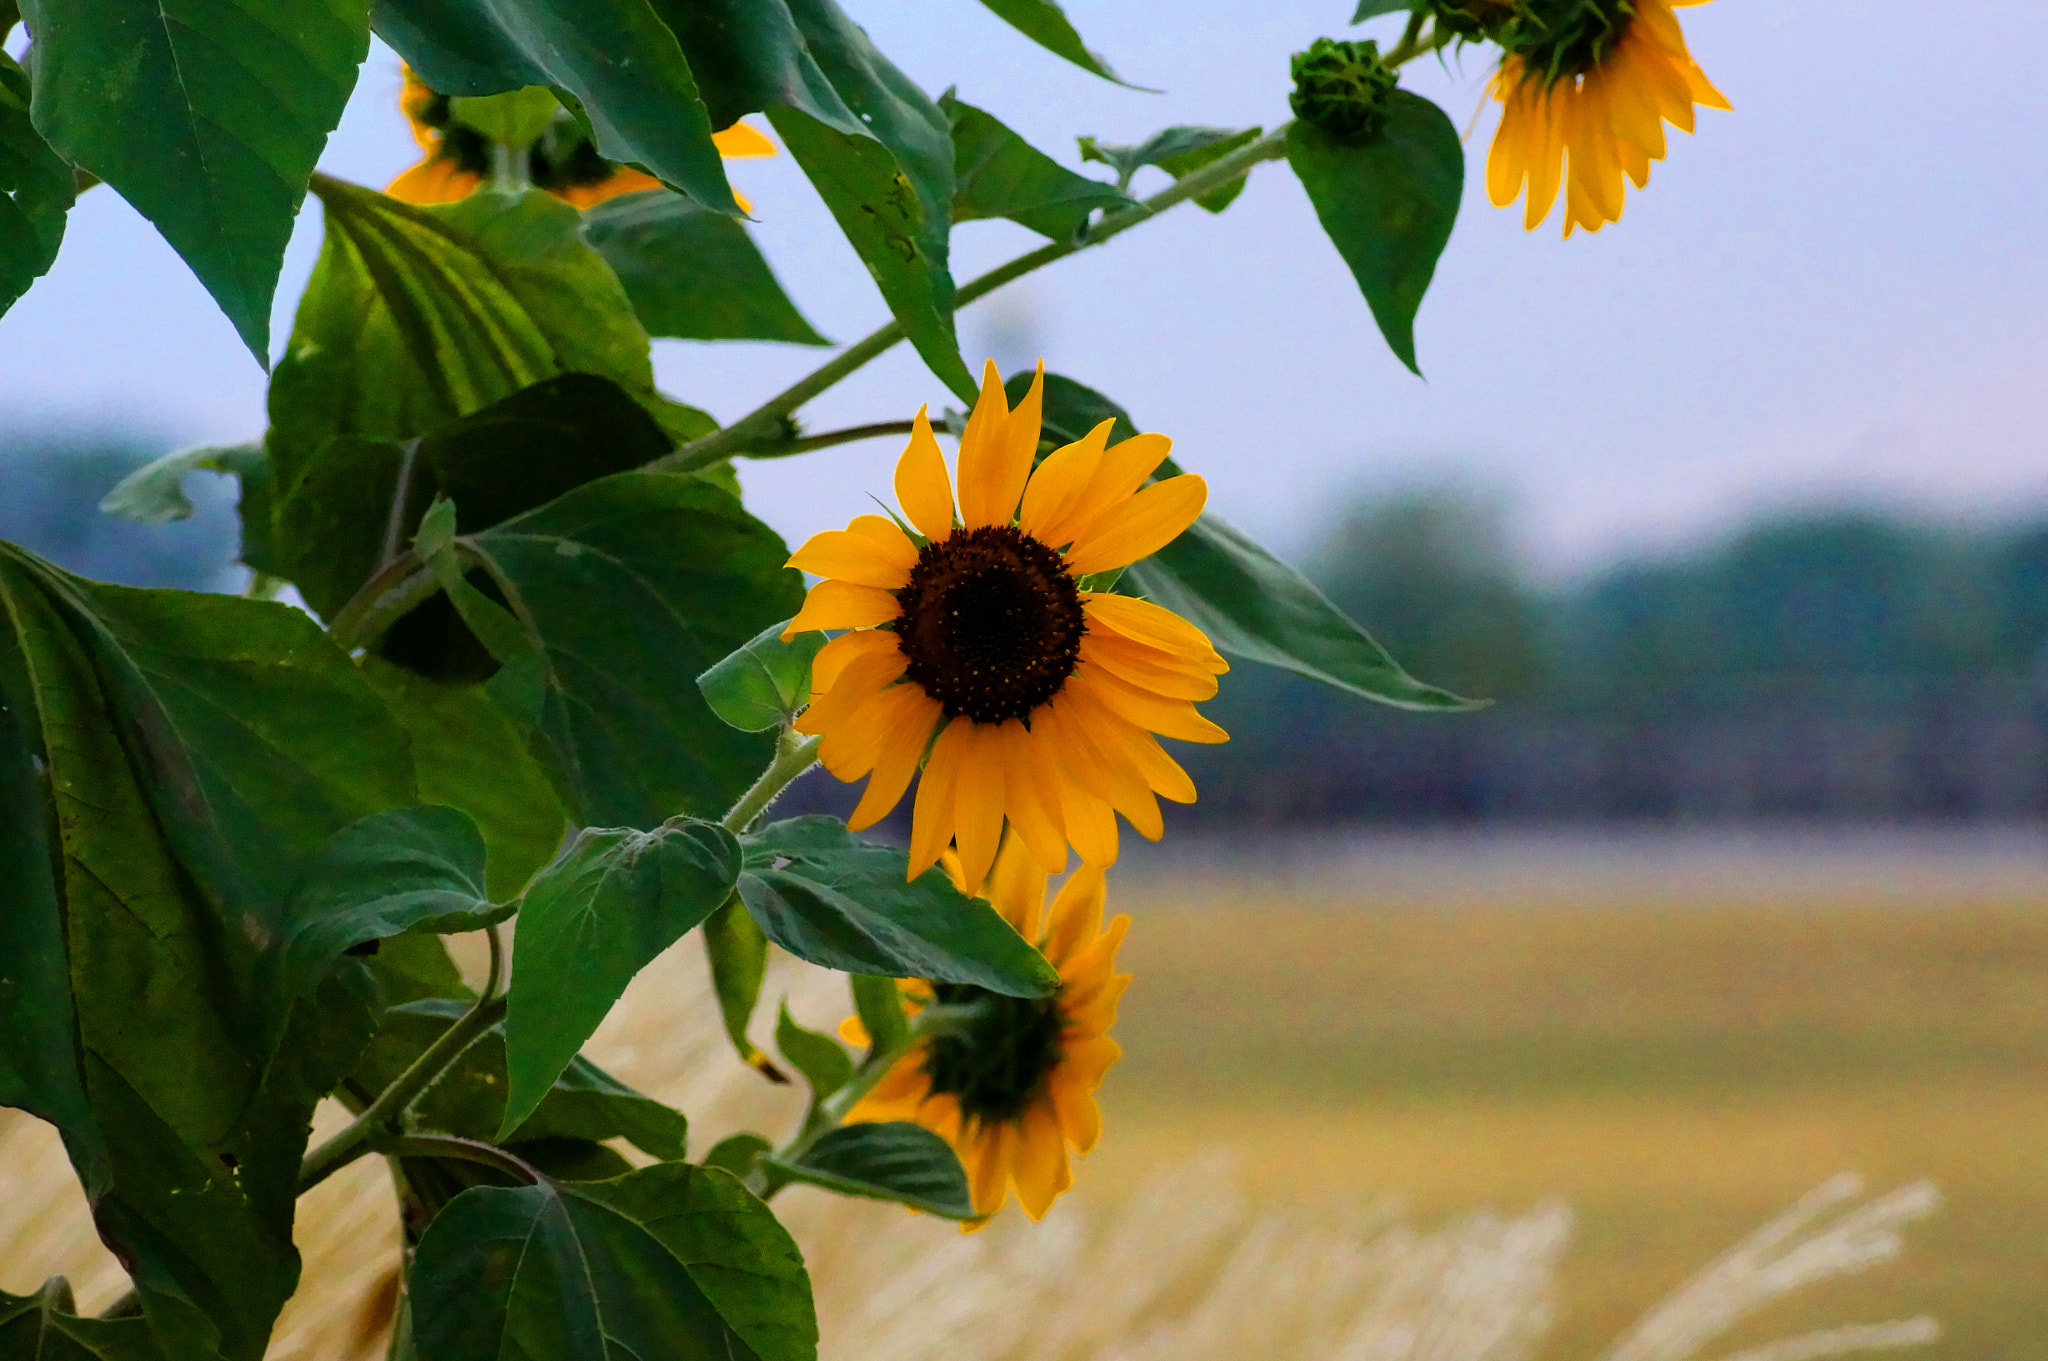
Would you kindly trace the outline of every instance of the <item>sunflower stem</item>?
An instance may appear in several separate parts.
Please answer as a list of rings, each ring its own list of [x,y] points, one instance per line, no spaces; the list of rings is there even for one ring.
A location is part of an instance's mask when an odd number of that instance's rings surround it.
[[[1286,124],[1184,177],[1166,189],[1130,207],[1106,215],[1071,241],[1052,243],[1014,259],[957,288],[952,309],[957,311],[1008,283],[1056,261],[1105,242],[1179,204],[1235,181],[1261,162],[1285,157]],[[904,339],[902,325],[892,320],[841,352],[789,388],[731,424],[675,450],[646,466],[655,471],[688,472],[758,449],[774,449],[789,415]]]
[[[736,835],[744,832],[767,808],[789,783],[807,771],[816,761],[816,754],[822,741],[821,736],[799,737],[792,728],[784,727],[779,732],[775,757],[754,784],[741,797],[722,819],[722,826]]]

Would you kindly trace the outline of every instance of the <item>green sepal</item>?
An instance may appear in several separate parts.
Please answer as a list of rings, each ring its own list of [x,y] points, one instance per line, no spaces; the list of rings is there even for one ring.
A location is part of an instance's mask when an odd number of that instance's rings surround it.
[[[775,1044],[786,1060],[805,1077],[811,1088],[813,1104],[824,1101],[840,1089],[853,1076],[854,1064],[844,1048],[834,1038],[803,1028],[790,1014],[785,1000],[779,1011]]]
[[[734,894],[704,922],[703,935],[707,961],[725,1030],[739,1057],[774,1082],[786,1083],[788,1079],[753,1043],[748,1032],[766,972],[768,939]]]
[[[745,732],[765,731],[788,722],[809,701],[813,661],[827,640],[823,632],[807,630],[786,642],[780,637],[789,620],[770,626],[700,675],[696,682],[710,708],[729,726]]]
[[[1127,186],[1138,169],[1154,165],[1178,179],[1244,146],[1263,135],[1260,127],[1238,130],[1186,125],[1170,127],[1135,145],[1106,145],[1091,137],[1078,138],[1083,160],[1107,164],[1118,173],[1119,183]],[[1247,178],[1241,177],[1196,196],[1195,203],[1212,213],[1221,212],[1241,193]]]
[[[891,1052],[901,1047],[908,1039],[908,1023],[902,1006],[902,994],[895,979],[871,975],[849,974],[850,989],[856,1013],[869,1034],[871,1051]]]
[[[742,1179],[750,1174],[763,1155],[774,1147],[769,1140],[757,1133],[741,1132],[727,1137],[714,1146],[701,1162],[704,1167],[722,1170]]]
[[[976,1217],[967,1178],[955,1151],[944,1139],[925,1127],[908,1121],[851,1124],[829,1131],[794,1160],[764,1158],[761,1164],[791,1181],[805,1182],[846,1195],[892,1201],[953,1220],[970,1220]]]

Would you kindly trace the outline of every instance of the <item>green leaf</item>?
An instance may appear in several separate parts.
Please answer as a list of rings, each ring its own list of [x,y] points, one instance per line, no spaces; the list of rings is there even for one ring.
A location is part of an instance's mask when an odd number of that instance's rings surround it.
[[[813,1102],[821,1102],[843,1087],[854,1073],[853,1061],[842,1046],[830,1037],[804,1028],[790,1016],[786,1002],[780,1007],[776,1035],[776,1045],[785,1058],[803,1075],[811,1086]]]
[[[502,1142],[514,1148],[545,1142],[600,1142],[622,1137],[653,1157],[672,1160],[684,1156],[688,1125],[683,1114],[627,1086],[580,1055],[570,1061],[533,1112]],[[420,1100],[415,1112],[422,1127],[477,1140],[492,1141],[503,1120],[507,1085],[503,1026],[483,1034]],[[387,1010],[378,1032],[350,1079],[362,1090],[382,1090],[467,1010],[469,1001],[436,996]]]
[[[1412,710],[1467,710],[1475,703],[1409,676],[1365,630],[1345,616],[1311,582],[1220,517],[1205,512],[1189,530],[1158,553],[1127,568],[1126,581],[1135,584],[1144,597],[1182,616],[1204,631],[1219,651],[1293,672],[1377,702]]]
[[[954,146],[956,189],[951,211],[954,222],[988,218],[1007,218],[1056,241],[1072,241],[1094,211],[1129,207],[1133,201],[1115,188],[1071,171],[1030,145],[990,114],[953,98],[949,92],[938,104],[950,119]]]
[[[61,1276],[49,1279],[34,1296],[17,1297],[0,1290],[0,1356],[37,1361],[164,1361],[146,1319],[137,1316],[105,1319],[78,1316],[69,1282]]]
[[[287,939],[280,959],[282,987],[291,998],[311,991],[333,960],[352,948],[409,932],[449,934],[482,929],[511,915],[511,907],[494,908],[485,889],[486,846],[475,822],[462,810],[437,804],[376,812],[335,833],[315,855],[285,909]]]
[[[806,816],[775,823],[740,839],[746,862],[737,882],[742,902],[769,938],[801,959],[842,972],[973,984],[1008,996],[1042,997],[1058,986],[1057,972],[985,900],[964,897],[937,867],[906,883],[907,855],[900,849],[867,843],[831,817]]]
[[[672,193],[654,191],[618,196],[585,211],[585,237],[617,274],[640,321],[652,336],[696,340],[759,340],[811,345],[830,344],[803,317],[785,293],[744,225]]]
[[[157,227],[205,285],[259,363],[268,368],[270,306],[293,223],[328,135],[338,123],[368,49],[367,5],[360,0],[253,0],[215,7],[182,7],[174,14],[144,0],[23,0],[22,13],[34,37],[34,123],[59,155],[108,183]]]
[[[785,643],[780,636],[789,621],[773,624],[699,676],[696,683],[713,711],[732,728],[749,732],[764,731],[782,725],[809,701],[812,662],[827,640],[824,632],[805,632]]]
[[[734,731],[719,720],[689,680],[757,634],[770,621],[795,614],[803,589],[782,542],[729,495],[699,478],[629,472],[590,483],[537,510],[463,540],[464,549],[499,585],[538,661],[538,729],[545,757],[575,821],[583,825],[654,826],[675,813],[720,814],[744,791],[772,755],[767,739]],[[478,602],[461,603],[465,618],[489,644]]]
[[[1078,441],[1103,420],[1115,421],[1108,441],[1113,444],[1135,436],[1139,431],[1123,408],[1098,392],[1062,375],[1048,373],[1044,376],[1041,441],[1059,445]],[[1021,371],[1005,381],[1006,397],[1013,405],[1023,399],[1036,377],[1033,371]]]
[[[1412,325],[1438,259],[1451,234],[1464,187],[1463,151],[1456,127],[1440,108],[1423,98],[1398,88],[1388,96],[1384,128],[1362,143],[1352,144],[1302,120],[1290,125],[1287,136],[1288,159],[1307,192],[1324,229],[1351,270],[1389,346],[1407,367],[1418,373]]]
[[[1148,166],[1162,168],[1177,180],[1252,142],[1262,134],[1262,128],[1235,130],[1196,126],[1176,126],[1165,129],[1138,145],[1106,145],[1089,136],[1078,139],[1083,160],[1108,164],[1118,173],[1120,185],[1127,186],[1138,169]],[[1197,196],[1194,201],[1209,212],[1222,212],[1241,192],[1246,181],[1243,176]]]
[[[365,658],[361,672],[409,737],[422,800],[460,807],[476,820],[488,849],[487,898],[503,903],[518,896],[536,871],[552,859],[561,845],[567,817],[546,775],[481,686],[442,684],[373,658]]]
[[[646,0],[377,0],[373,11],[376,30],[432,88],[452,96],[491,95],[533,85],[556,86],[572,95],[595,135],[597,151],[608,160],[639,165],[712,210],[739,214],[712,138],[713,126],[694,74],[674,34]]]
[[[856,974],[849,977],[850,989],[857,1015],[868,1032],[873,1050],[890,1051],[900,1047],[908,1037],[908,1025],[903,1011],[902,994],[894,979]]]
[[[764,1164],[790,1180],[805,1182],[847,1195],[892,1201],[950,1219],[968,1220],[976,1218],[967,1178],[956,1153],[944,1139],[919,1124],[900,1122],[856,1123],[829,1131],[795,1160],[765,1159]]]
[[[61,1128],[105,1241],[130,1263],[145,1315],[168,1354],[255,1361],[299,1270],[290,1235],[297,1171],[315,1102],[338,1082],[371,1032],[369,976],[355,960],[340,960],[314,996],[289,1007],[265,981],[289,925],[284,906],[305,865],[330,835],[369,813],[415,799],[404,739],[337,649],[301,611],[232,597],[121,588],[80,581],[11,546],[0,546],[0,882],[8,907],[0,916],[0,1103],[33,1111]]]
[[[76,195],[73,169],[49,147],[32,123],[30,114],[31,92],[28,77],[11,58],[0,52],[0,314],[4,314],[54,262],[62,242],[67,215]]]
[[[1354,25],[1385,14],[1410,11],[1419,7],[1418,0],[1360,0],[1349,22]]]
[[[499,1138],[529,1116],[638,972],[727,899],[739,869],[739,848],[728,831],[714,823],[679,818],[647,834],[626,829],[584,830],[564,856],[538,877],[521,902],[506,1020],[508,1093]]]
[[[703,1160],[702,1166],[726,1171],[737,1177],[744,1178],[750,1173],[763,1155],[772,1149],[772,1143],[761,1135],[750,1132],[742,1132],[727,1137],[714,1146]]]
[[[98,506],[102,512],[142,524],[157,524],[190,518],[196,509],[184,490],[186,475],[200,470],[244,478],[267,462],[261,444],[251,443],[201,446],[167,454],[128,474],[103,497]]]
[[[270,390],[267,447],[273,464],[281,567],[317,611],[330,616],[402,540],[428,499],[409,475],[394,536],[392,503],[407,465],[402,444],[568,372],[610,379],[660,418],[646,334],[609,267],[581,238],[578,212],[544,194],[478,194],[452,205],[421,209],[323,176],[313,182],[326,211],[326,239]]]
[[[764,112],[837,221],[919,355],[950,388],[971,401],[974,385],[959,357],[952,315],[953,284],[948,269],[948,208],[953,196],[953,150],[945,118],[926,95],[870,43],[864,33],[830,0],[655,0],[700,77],[715,126],[724,127],[748,112]]]
[[[603,1358],[755,1357],[760,1361],[812,1361],[817,1351],[816,1320],[800,1252],[770,1210],[728,1173],[670,1161],[607,1182],[478,1188],[463,1193],[434,1220],[420,1243],[411,1275],[414,1334],[419,1355],[439,1361],[498,1361],[507,1356]]]
[[[1120,84],[1126,84],[1110,67],[1105,59],[1088,48],[1059,5],[1051,0],[982,0],[986,7],[1013,27],[1049,51],[1093,74]]]
[[[734,895],[705,921],[703,934],[708,964],[726,1032],[740,1058],[774,1081],[785,1084],[788,1080],[754,1044],[747,1033],[765,976],[768,939]]]

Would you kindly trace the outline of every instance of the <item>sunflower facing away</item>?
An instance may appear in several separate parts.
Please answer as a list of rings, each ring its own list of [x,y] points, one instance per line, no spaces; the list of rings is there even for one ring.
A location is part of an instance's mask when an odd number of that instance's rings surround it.
[[[989,878],[989,900],[1023,936],[1036,944],[1059,971],[1061,986],[1050,998],[1018,999],[963,985],[905,981],[904,1002],[913,1014],[932,1002],[981,1006],[980,1014],[962,1029],[940,1034],[910,1050],[847,1115],[850,1122],[908,1120],[924,1125],[952,1143],[968,1176],[974,1210],[984,1220],[1002,1208],[1013,1185],[1027,1214],[1036,1221],[1073,1181],[1067,1147],[1085,1155],[1100,1138],[1101,1117],[1094,1093],[1122,1050],[1109,1034],[1130,975],[1115,973],[1115,955],[1130,921],[1120,914],[1103,929],[1105,878],[1098,866],[1082,865],[1043,912],[1048,875],[1014,836],[1008,838]],[[841,1035],[855,1045],[870,1043],[857,1016],[841,1024]],[[943,862],[958,877],[953,856]]]
[[[1506,53],[1490,89],[1505,110],[1488,159],[1488,190],[1494,205],[1506,207],[1527,187],[1525,224],[1531,231],[1547,217],[1562,183],[1565,189],[1564,236],[1581,226],[1593,233],[1622,216],[1625,174],[1640,189],[1648,185],[1650,162],[1665,157],[1665,122],[1692,133],[1695,106],[1729,109],[1729,104],[1690,56],[1673,6],[1706,3],[1702,0],[1521,0],[1514,15],[1492,32]]]
[[[391,182],[385,193],[414,205],[457,202],[475,191],[492,173],[492,145],[487,136],[457,119],[451,98],[430,88],[406,65],[400,102],[423,158]],[[661,180],[605,159],[566,110],[528,152],[531,184],[581,209],[623,194],[661,188]],[[713,135],[713,142],[726,159],[774,156],[775,147],[763,134],[742,122]],[[738,199],[743,211],[750,207],[744,199]]]
[[[1228,667],[1197,628],[1160,606],[1101,589],[1097,578],[1164,548],[1197,518],[1207,495],[1201,478],[1183,474],[1145,485],[1171,448],[1163,435],[1141,434],[1111,446],[1109,420],[1032,467],[1040,436],[1043,370],[1013,412],[992,362],[959,444],[957,515],[952,481],[923,409],[894,479],[908,529],[878,514],[814,536],[789,561],[821,577],[785,633],[844,629],[815,658],[812,703],[794,726],[822,739],[819,759],[840,780],[869,779],[849,826],[862,830],[895,808],[923,764],[913,815],[909,873],[914,879],[956,843],[969,892],[979,890],[1008,823],[1046,872],[1064,870],[1069,843],[1089,864],[1108,865],[1117,855],[1116,812],[1151,840],[1163,834],[1156,796],[1191,803],[1195,786],[1153,736],[1220,743],[1226,734],[1195,711]]]

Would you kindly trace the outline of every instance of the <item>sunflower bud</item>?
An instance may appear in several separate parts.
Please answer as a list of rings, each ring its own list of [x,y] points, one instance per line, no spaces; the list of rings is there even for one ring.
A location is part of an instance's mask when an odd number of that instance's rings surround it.
[[[1298,117],[1335,137],[1349,141],[1366,141],[1378,133],[1384,121],[1384,105],[1397,83],[1396,74],[1381,61],[1376,42],[1317,39],[1306,51],[1294,54],[1289,69],[1295,84],[1289,103]]]

